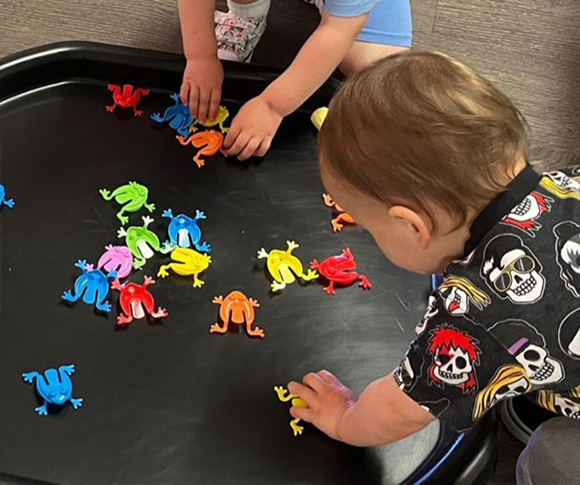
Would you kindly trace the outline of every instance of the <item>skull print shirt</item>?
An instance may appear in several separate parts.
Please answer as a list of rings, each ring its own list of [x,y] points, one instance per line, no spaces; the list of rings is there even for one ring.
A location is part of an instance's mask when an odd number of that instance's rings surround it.
[[[491,408],[500,401],[524,394],[546,409],[580,420],[580,168],[540,175],[528,166],[510,184],[507,189],[489,204],[474,221],[463,259],[452,263],[446,269],[443,282],[430,297],[425,315],[416,328],[417,337],[393,375],[398,386],[423,407],[457,430],[467,430]]]

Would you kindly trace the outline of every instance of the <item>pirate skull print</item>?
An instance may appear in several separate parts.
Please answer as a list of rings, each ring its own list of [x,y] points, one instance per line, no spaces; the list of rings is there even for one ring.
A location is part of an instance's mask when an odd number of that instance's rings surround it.
[[[560,324],[558,331],[558,337],[561,350],[573,359],[580,360],[580,307],[567,315]]]
[[[428,299],[428,305],[425,313],[423,317],[420,322],[416,325],[415,330],[416,335],[421,335],[424,331],[429,320],[438,313],[438,309],[435,307],[436,297],[431,294]]]
[[[564,377],[564,369],[561,362],[551,356],[546,348],[545,338],[534,328],[526,322],[522,320],[511,319],[498,322],[488,329],[490,333],[507,348],[509,354],[513,356],[525,370],[530,382],[535,386],[542,386],[548,384],[560,382]]]
[[[556,237],[556,243],[555,247],[556,253],[556,259],[561,271],[560,276],[564,281],[568,290],[576,297],[580,297],[580,226],[572,221],[565,221],[555,226],[553,230]]]
[[[546,283],[545,279],[541,272],[542,268],[537,258],[523,243],[520,237],[510,234],[497,235],[485,246],[481,274],[491,290],[502,299],[508,298],[512,302],[516,304],[533,304],[542,298]]]
[[[470,303],[480,310],[490,303],[490,297],[478,288],[468,279],[462,276],[448,275],[440,286],[438,291],[444,300],[444,307],[449,314],[455,316],[462,316],[468,313],[470,309]]]
[[[432,357],[432,362],[429,368],[429,381],[439,387],[444,387],[445,384],[458,387],[465,393],[471,392],[477,388],[476,367],[479,363],[479,356],[481,352],[477,345],[478,341],[466,333],[448,325],[441,325],[431,331],[428,350]]]
[[[538,220],[542,214],[550,210],[553,199],[535,191],[529,194],[506,215],[501,222],[504,224],[512,226],[522,230],[534,238],[536,232],[542,227]]]

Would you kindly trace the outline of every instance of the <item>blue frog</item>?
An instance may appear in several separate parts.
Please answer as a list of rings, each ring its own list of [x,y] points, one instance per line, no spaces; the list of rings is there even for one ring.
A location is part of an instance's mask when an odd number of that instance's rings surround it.
[[[62,406],[69,400],[75,410],[82,406],[83,402],[82,398],[72,398],[73,385],[69,376],[75,372],[75,365],[62,365],[57,370],[52,368],[45,370],[43,374],[35,371],[21,374],[26,383],[35,383],[37,393],[44,400],[43,404],[34,410],[40,415],[47,415],[47,408],[48,404],[52,404]]]
[[[162,252],[165,254],[178,247],[185,248],[189,248],[193,245],[199,252],[211,253],[211,246],[206,243],[200,243],[202,234],[198,224],[198,220],[206,219],[206,215],[201,211],[197,210],[194,218],[181,214],[174,216],[171,209],[167,209],[162,213],[162,217],[171,219],[168,228],[169,241],[166,241],[163,245]]]
[[[74,265],[78,268],[82,270],[82,274],[76,279],[74,286],[74,294],[69,290],[65,291],[62,296],[63,300],[74,303],[82,297],[84,302],[88,304],[95,304],[98,311],[111,312],[111,304],[105,301],[109,293],[109,278],[114,278],[118,275],[116,271],[111,271],[106,274],[98,269],[94,269],[93,265],[88,263],[84,260],[80,260]]]
[[[8,199],[7,200],[4,186],[0,183],[0,210],[4,204],[6,206],[9,208],[13,208],[15,204],[14,200],[12,199]]]
[[[188,136],[190,133],[190,127],[195,120],[190,113],[189,107],[181,103],[180,98],[178,94],[173,94],[171,97],[175,104],[166,109],[163,115],[156,113],[152,114],[151,119],[156,122],[159,123],[169,122],[169,126],[178,132],[179,135],[184,136]]]

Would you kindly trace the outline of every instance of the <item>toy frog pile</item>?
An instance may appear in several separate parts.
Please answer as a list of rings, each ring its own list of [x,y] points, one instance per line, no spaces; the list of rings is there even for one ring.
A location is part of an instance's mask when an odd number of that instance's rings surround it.
[[[108,216],[121,222],[116,235],[124,244],[106,244],[95,265],[79,258],[74,266],[81,271],[74,282],[73,288],[62,293],[61,300],[70,307],[80,300],[88,305],[94,306],[94,312],[105,317],[117,307],[114,329],[128,329],[135,320],[145,320],[152,324],[159,324],[169,317],[169,311],[157,304],[151,288],[156,282],[151,276],[133,274],[149,265],[157,267],[156,276],[164,280],[175,272],[177,284],[182,277],[193,278],[188,286],[200,292],[212,264],[212,246],[202,238],[202,227],[206,227],[206,213],[196,208],[186,208],[186,212],[175,215],[171,207],[162,211],[156,225],[153,216],[157,206],[149,200],[150,191],[148,187],[137,181],[130,181],[112,189],[102,188],[98,192],[104,201],[113,203],[116,208]],[[301,246],[296,242],[288,239],[286,249],[258,250],[256,259],[266,259],[265,267],[271,278],[269,291],[276,294],[296,281],[302,286],[321,278],[329,283],[322,289],[329,295],[335,295],[335,285],[346,286],[358,281],[362,289],[370,289],[372,285],[367,277],[355,271],[358,266],[351,250],[347,247],[338,255],[328,257],[320,263],[314,258],[306,269],[294,251]],[[153,113],[150,118],[157,124],[166,124],[177,132],[177,139],[181,145],[191,145],[198,150],[193,159],[199,169],[205,165],[205,158],[221,153],[229,110],[221,105],[216,119],[205,123],[193,119],[188,107],[181,103],[179,95],[174,94],[170,97],[173,103],[162,113]],[[219,306],[217,323],[209,324],[209,335],[223,335],[241,331],[250,338],[265,339],[265,330],[256,325],[256,313],[261,303],[236,289],[206,300]],[[71,377],[75,371],[75,365],[62,365],[42,372],[28,372],[21,375],[24,381],[35,385],[35,390],[43,404],[34,410],[41,416],[51,415],[51,410],[70,403],[75,410],[83,405],[83,398],[73,398]],[[105,107],[108,113],[131,110],[136,117],[144,113],[136,107],[151,91],[128,84],[121,85],[109,84],[108,89],[112,92],[113,104]],[[332,228],[335,233],[354,220],[327,194],[323,194],[324,204],[339,213],[332,221]],[[274,389],[279,400],[295,407],[308,408],[308,403],[277,385]],[[14,200],[7,198],[4,186],[0,184],[0,207],[14,208]],[[295,436],[302,434],[304,429],[295,418],[289,423]]]

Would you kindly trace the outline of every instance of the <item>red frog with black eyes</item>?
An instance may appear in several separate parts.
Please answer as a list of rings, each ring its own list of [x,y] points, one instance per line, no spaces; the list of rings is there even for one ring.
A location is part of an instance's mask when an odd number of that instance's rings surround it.
[[[349,248],[345,248],[340,255],[328,257],[320,263],[316,259],[312,260],[310,267],[317,270],[325,278],[329,281],[329,285],[323,288],[328,295],[335,295],[334,287],[335,283],[342,285],[349,285],[360,279],[359,286],[364,289],[368,289],[372,288],[372,284],[367,277],[354,271],[358,267],[353,254]]]
[[[135,116],[139,116],[143,114],[143,111],[136,109],[142,97],[148,95],[150,91],[147,89],[139,88],[135,89],[131,84],[125,84],[121,89],[121,86],[109,83],[108,88],[113,94],[113,99],[114,105],[106,106],[106,110],[111,113],[114,112],[115,108],[118,106],[125,109],[132,108]]]
[[[134,319],[143,319],[147,314],[156,319],[163,318],[168,316],[168,312],[164,309],[160,307],[155,312],[155,304],[154,299],[147,287],[155,283],[152,277],[144,276],[144,281],[143,285],[139,285],[133,282],[121,284],[117,278],[112,284],[113,289],[120,291],[119,301],[122,311],[117,318],[117,325],[125,325],[130,323]]]

